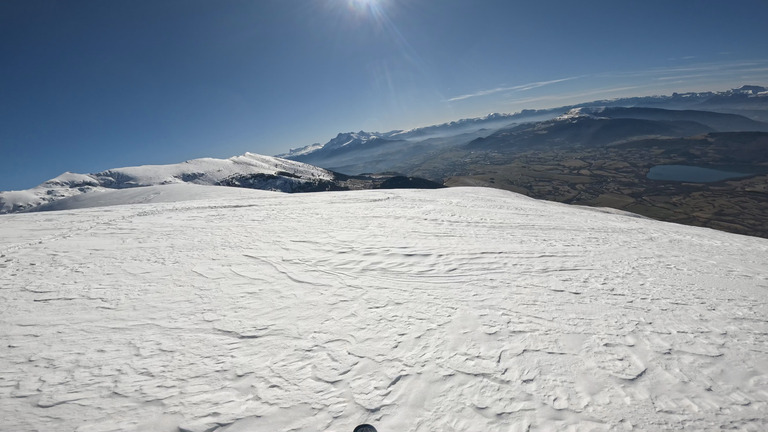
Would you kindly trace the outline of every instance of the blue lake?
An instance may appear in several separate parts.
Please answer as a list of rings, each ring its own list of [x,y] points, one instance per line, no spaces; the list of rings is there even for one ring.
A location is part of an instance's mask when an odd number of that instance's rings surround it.
[[[651,168],[646,177],[652,180],[659,180],[689,182],[702,183],[716,182],[729,179],[753,176],[756,173],[751,173],[739,172],[693,166],[679,165],[659,165]]]

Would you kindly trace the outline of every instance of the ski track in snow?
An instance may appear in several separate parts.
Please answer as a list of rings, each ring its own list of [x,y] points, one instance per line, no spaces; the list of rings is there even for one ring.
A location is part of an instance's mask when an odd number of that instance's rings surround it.
[[[0,216],[0,413],[2,430],[25,431],[350,431],[359,423],[372,423],[382,432],[420,431],[633,430],[768,429],[768,241],[536,200],[497,190],[459,188],[433,191],[371,191],[291,195],[254,191],[253,195],[195,201]]]

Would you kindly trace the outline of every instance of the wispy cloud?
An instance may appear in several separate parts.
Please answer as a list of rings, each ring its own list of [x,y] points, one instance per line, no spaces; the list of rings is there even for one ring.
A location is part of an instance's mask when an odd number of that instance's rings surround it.
[[[660,77],[656,77],[655,79],[661,81],[675,80],[684,79],[703,78],[710,77],[713,75],[711,74],[694,74],[690,75],[677,75]]]
[[[757,60],[746,59],[737,61],[701,62],[685,64],[673,64],[668,66],[624,71],[606,71],[548,81],[542,81],[513,86],[502,86],[444,99],[443,102],[456,102],[478,97],[503,93],[494,103],[521,108],[540,108],[579,103],[591,98],[610,98],[659,94],[670,94],[674,92],[699,91],[718,89],[717,85],[761,84],[768,80],[768,60]],[[571,93],[562,93],[563,87],[530,92],[525,94],[522,92],[576,79],[580,79],[579,86],[568,86]],[[523,106],[528,104],[537,106]]]
[[[550,95],[537,97],[509,100],[511,101],[506,101],[511,104],[516,104],[549,101],[560,101],[564,103],[571,100],[602,94],[619,92],[643,88],[648,86],[626,86],[624,87],[620,87],[597,89],[585,92],[564,94]]]
[[[657,79],[667,77],[667,79],[672,79],[680,77],[697,75],[701,76],[721,74],[731,74],[735,72],[758,72],[764,70],[768,63],[765,61],[752,61],[748,62],[729,62],[707,63],[697,64],[686,66],[660,67],[628,72],[606,72],[595,75],[596,77],[609,78],[607,77],[630,78],[653,78]]]
[[[546,81],[535,82],[521,85],[506,87],[500,87],[487,90],[483,90],[468,94],[458,96],[445,100],[448,102],[458,101],[502,92],[514,92],[525,91],[557,83],[580,78],[576,76],[561,79]]]
[[[643,79],[651,79],[668,87],[670,84],[682,83],[689,85],[703,86],[718,82],[730,82],[731,85],[737,85],[739,80],[743,81],[742,84],[755,82],[760,83],[765,82],[768,77],[768,63],[728,63],[701,65],[696,67],[688,68],[673,68],[650,71]]]

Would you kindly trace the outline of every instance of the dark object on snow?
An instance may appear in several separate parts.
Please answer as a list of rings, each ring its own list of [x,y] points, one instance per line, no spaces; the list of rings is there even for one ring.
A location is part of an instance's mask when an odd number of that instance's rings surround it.
[[[367,424],[363,424],[356,427],[355,428],[353,432],[377,432],[377,430],[371,425]]]
[[[380,189],[433,189],[444,188],[444,185],[425,179],[417,177],[394,176],[381,183],[378,187]]]

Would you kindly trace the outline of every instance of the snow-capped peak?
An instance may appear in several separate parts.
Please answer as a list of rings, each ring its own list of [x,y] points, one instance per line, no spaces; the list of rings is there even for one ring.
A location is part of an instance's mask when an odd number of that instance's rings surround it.
[[[310,154],[320,150],[331,150],[357,144],[363,144],[380,138],[387,135],[376,132],[371,133],[363,131],[353,132],[340,133],[334,138],[324,144],[316,143],[307,146],[290,149],[288,153],[277,155],[279,157],[292,158]]]
[[[345,147],[354,144],[361,144],[378,138],[379,133],[375,132],[371,133],[363,131],[357,132],[340,133],[333,139],[328,142],[325,146],[326,149],[331,149]]]
[[[605,107],[580,107],[578,108],[574,108],[563,114],[559,116],[554,119],[556,121],[566,121],[579,119],[584,118],[588,118],[593,119],[604,118],[598,115],[605,111]]]

